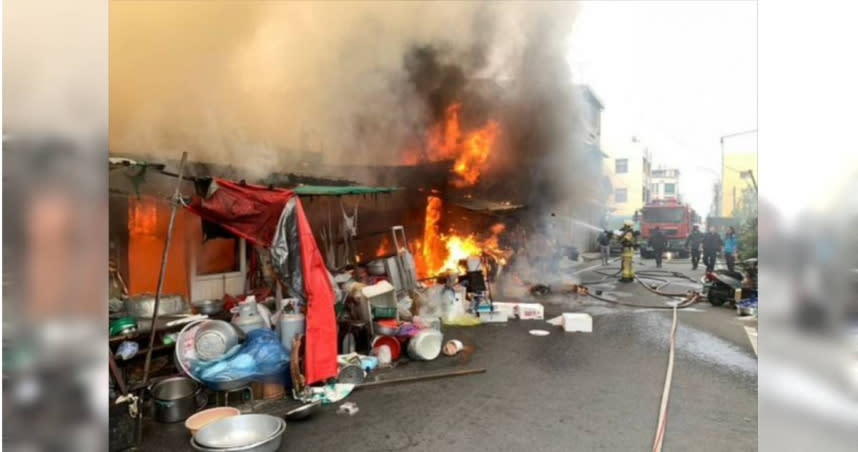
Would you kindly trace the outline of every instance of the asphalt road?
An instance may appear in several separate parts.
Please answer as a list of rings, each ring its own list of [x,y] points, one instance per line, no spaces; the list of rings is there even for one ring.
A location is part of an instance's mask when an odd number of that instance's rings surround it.
[[[357,390],[346,399],[357,404],[360,411],[353,416],[336,414],[336,406],[328,406],[318,415],[302,423],[289,423],[282,450],[415,451],[624,451],[647,450],[652,446],[667,363],[671,310],[627,308],[576,296],[557,295],[545,298],[546,318],[565,312],[589,312],[593,317],[593,333],[567,333],[540,320],[513,321],[503,324],[444,329],[445,338],[456,338],[476,348],[468,361],[444,357],[429,363],[405,363],[391,372],[398,376],[453,369],[486,368],[485,374]],[[664,447],[664,451],[756,451],[757,423],[757,360],[742,321],[728,307],[715,308],[705,303],[680,311],[675,364]],[[188,436],[182,426],[146,423],[142,450],[162,451],[188,449]],[[667,300],[652,294],[638,284],[621,284],[609,279],[599,286],[603,293],[634,304],[664,305]],[[280,414],[294,402],[267,402],[256,410]],[[665,269],[685,271],[690,267],[686,261],[665,263]],[[528,334],[531,329],[551,330],[550,336],[539,337]],[[589,270],[580,275],[583,280],[599,279],[598,275]]]

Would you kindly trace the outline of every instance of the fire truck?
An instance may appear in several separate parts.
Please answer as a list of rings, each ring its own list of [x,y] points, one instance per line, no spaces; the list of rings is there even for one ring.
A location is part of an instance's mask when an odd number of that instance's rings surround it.
[[[685,248],[685,242],[691,231],[693,225],[698,223],[700,219],[693,210],[686,204],[682,204],[673,199],[652,201],[643,207],[639,216],[641,239],[640,253],[642,258],[654,258],[653,250],[648,241],[655,227],[659,227],[667,239],[667,247],[665,251],[679,257],[687,257],[689,252]]]

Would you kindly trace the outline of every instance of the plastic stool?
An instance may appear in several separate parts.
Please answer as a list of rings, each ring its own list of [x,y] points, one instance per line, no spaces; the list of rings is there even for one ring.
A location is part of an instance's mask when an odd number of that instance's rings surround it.
[[[249,394],[250,407],[250,411],[253,412],[254,410],[254,400],[253,391],[250,385],[248,385],[239,387],[227,390],[218,391],[216,394],[216,405],[221,406],[229,406],[229,398],[232,393],[237,393],[241,396],[245,393]],[[223,404],[221,405],[220,401],[221,397],[223,400]],[[240,401],[243,402],[243,396]]]

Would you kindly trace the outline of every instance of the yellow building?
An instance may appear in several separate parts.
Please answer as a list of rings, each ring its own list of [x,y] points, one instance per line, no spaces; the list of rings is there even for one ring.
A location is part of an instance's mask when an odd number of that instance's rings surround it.
[[[733,217],[736,210],[746,201],[745,196],[756,196],[756,192],[752,186],[758,180],[757,163],[757,131],[751,131],[722,137],[722,146],[721,217]],[[753,175],[753,182],[749,176]]]

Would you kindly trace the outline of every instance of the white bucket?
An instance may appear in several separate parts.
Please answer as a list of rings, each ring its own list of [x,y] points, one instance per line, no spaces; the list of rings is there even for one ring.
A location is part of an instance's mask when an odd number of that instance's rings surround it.
[[[424,330],[411,338],[408,345],[407,350],[409,357],[415,360],[432,360],[438,357],[441,352],[443,341],[443,336],[439,331],[433,330]]]

